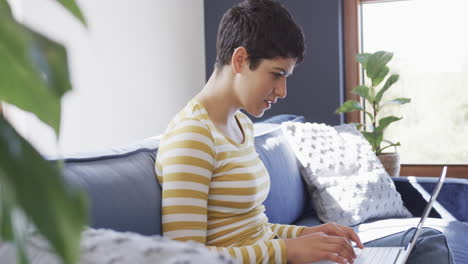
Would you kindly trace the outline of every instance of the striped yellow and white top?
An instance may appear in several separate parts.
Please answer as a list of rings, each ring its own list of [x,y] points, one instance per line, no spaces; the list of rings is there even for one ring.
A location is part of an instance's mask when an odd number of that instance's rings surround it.
[[[210,248],[228,253],[242,263],[286,263],[286,250],[283,238],[293,238],[300,234],[303,227],[288,225],[270,224],[264,212],[265,208],[262,204],[269,192],[270,182],[268,172],[254,149],[253,125],[250,119],[240,111],[235,115],[246,138],[241,145],[226,136],[214,126],[203,106],[193,98],[186,106],[170,123],[160,143],[155,166],[158,180],[162,187],[162,223],[163,235],[182,241],[193,240],[206,244]],[[280,239],[274,239],[277,235]]]

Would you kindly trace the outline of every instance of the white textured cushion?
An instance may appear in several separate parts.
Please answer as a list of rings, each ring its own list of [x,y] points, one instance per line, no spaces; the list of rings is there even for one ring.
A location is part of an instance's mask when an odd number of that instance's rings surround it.
[[[173,264],[185,264],[196,263],[203,264],[208,263],[212,264],[219,263],[234,263],[230,256],[226,254],[211,251],[201,244],[192,241],[186,242],[181,242],[158,236],[145,236],[134,233],[126,232],[118,232],[107,229],[88,229],[82,234],[80,264],[133,264],[137,263],[144,264],[168,263]],[[50,248],[47,242],[36,232],[27,239],[27,251],[31,264],[59,264],[61,263]],[[16,263],[16,252],[12,244],[0,241],[0,263]]]
[[[411,217],[410,213],[404,206],[400,195],[396,190],[393,182],[385,171],[379,160],[373,152],[369,143],[353,125],[343,125],[334,127],[323,124],[284,122],[282,128],[300,163],[301,171],[312,197],[314,206],[320,219],[325,222],[335,222],[345,225],[355,225],[373,218],[398,217]]]

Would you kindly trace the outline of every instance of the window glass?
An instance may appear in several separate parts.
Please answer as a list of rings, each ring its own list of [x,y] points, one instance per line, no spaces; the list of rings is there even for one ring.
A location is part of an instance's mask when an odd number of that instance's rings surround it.
[[[394,142],[399,141],[403,145],[398,148],[403,164],[468,164],[468,35],[467,31],[468,17],[466,13],[468,6],[468,0],[413,0],[362,4],[362,48],[364,52],[374,52],[380,50],[392,51],[395,57],[389,64],[391,72],[400,74],[400,80],[387,91],[384,100],[399,97],[407,97],[412,99],[411,103],[404,105],[392,105],[383,109],[380,118],[389,115],[403,116],[403,119],[390,125],[386,131],[385,138]]]

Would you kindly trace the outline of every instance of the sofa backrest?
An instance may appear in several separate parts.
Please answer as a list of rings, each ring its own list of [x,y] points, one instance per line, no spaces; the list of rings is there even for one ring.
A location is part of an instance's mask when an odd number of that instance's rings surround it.
[[[147,235],[161,234],[161,189],[155,176],[154,164],[159,142],[159,138],[152,138],[131,146],[100,153],[75,155],[64,158],[64,176],[69,183],[83,187],[89,196],[90,204],[90,226],[96,228],[107,228],[119,231],[129,231]],[[304,118],[291,115],[280,115],[254,125],[256,133],[255,144],[260,157],[269,172],[271,181],[270,192],[265,202],[266,214],[272,223],[292,224],[303,212],[307,194],[301,179],[296,160],[292,151],[286,143],[278,123],[290,120],[304,122]]]
[[[90,202],[89,225],[95,228],[107,228],[119,231],[131,231],[146,235],[161,234],[161,189],[155,178],[154,165],[159,139],[152,139],[138,145],[102,153],[96,153],[86,157],[82,156],[64,159],[64,176],[69,183],[83,187],[87,191]]]
[[[308,207],[308,194],[305,188],[294,152],[288,144],[279,124],[275,123],[267,123],[268,121],[255,124],[255,146],[260,158],[263,162],[269,173],[270,177],[270,191],[268,196],[264,203],[266,210],[265,212],[271,223],[290,224],[294,223],[299,217],[303,215],[306,207]],[[290,120],[297,122],[304,122],[304,118],[301,115]],[[279,119],[278,123],[285,121]]]

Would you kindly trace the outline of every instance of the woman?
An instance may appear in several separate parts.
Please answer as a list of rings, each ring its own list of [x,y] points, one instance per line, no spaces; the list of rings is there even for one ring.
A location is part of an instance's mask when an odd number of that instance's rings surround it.
[[[270,189],[268,173],[255,151],[253,141],[253,126],[251,120],[238,110],[243,109],[258,118],[280,98],[286,98],[286,80],[293,72],[295,65],[302,61],[305,49],[303,33],[286,9],[276,2],[268,0],[252,0],[243,2],[225,12],[219,27],[217,39],[217,59],[214,71],[205,86],[170,123],[161,142],[156,162],[157,177],[162,186],[162,211],[163,235],[182,241],[193,240],[229,254],[244,263],[266,262],[271,263],[302,263],[329,260],[339,263],[353,263],[355,256],[352,246],[353,241],[358,247],[363,248],[361,241],[351,228],[333,223],[312,227],[271,224],[265,215],[263,203]]]

